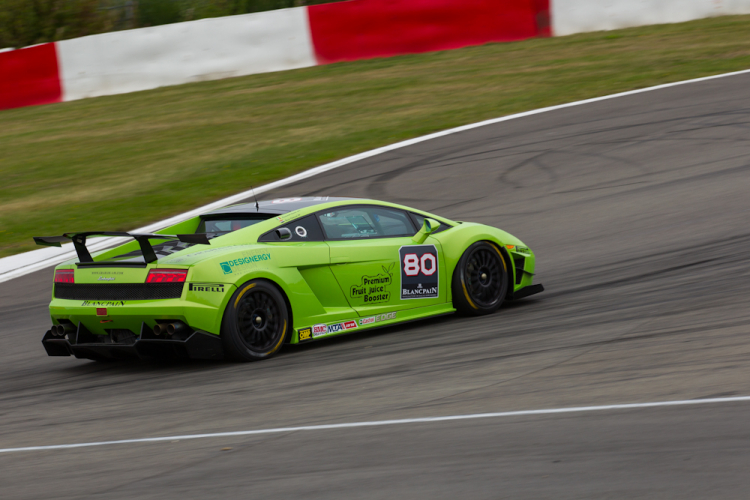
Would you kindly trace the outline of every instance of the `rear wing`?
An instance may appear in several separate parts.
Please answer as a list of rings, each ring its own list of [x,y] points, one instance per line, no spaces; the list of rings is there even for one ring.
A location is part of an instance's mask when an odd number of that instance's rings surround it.
[[[77,254],[79,258],[79,263],[90,263],[94,262],[86,246],[87,237],[92,236],[130,237],[135,239],[139,243],[145,262],[148,263],[155,262],[157,258],[149,239],[160,239],[164,240],[175,239],[185,243],[200,244],[210,245],[210,242],[206,234],[188,234],[174,235],[143,233],[134,233],[106,231],[93,231],[95,232],[65,233],[61,236],[41,237],[33,237],[34,241],[39,245],[61,247],[61,243],[66,243],[72,241]]]

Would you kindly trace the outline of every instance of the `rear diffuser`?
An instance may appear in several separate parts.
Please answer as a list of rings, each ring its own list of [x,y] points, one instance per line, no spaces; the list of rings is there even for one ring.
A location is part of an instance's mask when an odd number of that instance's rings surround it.
[[[55,336],[48,330],[41,341],[49,356],[68,356],[72,355],[78,358],[97,360],[138,359],[195,359],[214,360],[223,359],[224,355],[221,338],[216,335],[201,331],[193,331],[182,338],[167,338],[156,336],[150,328],[143,322],[140,334],[133,343],[113,343],[111,336],[97,335],[92,334],[79,322],[76,332],[69,334],[67,338]]]

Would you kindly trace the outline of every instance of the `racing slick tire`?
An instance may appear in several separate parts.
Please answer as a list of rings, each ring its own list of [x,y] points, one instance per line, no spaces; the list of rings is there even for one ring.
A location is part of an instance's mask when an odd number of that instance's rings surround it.
[[[221,335],[226,358],[237,361],[255,361],[269,358],[278,352],[291,330],[290,314],[284,297],[274,285],[264,280],[253,280],[241,285],[232,296],[225,311],[222,323]]]
[[[480,241],[469,246],[463,254],[454,272],[452,280],[452,289],[453,305],[460,314],[475,316],[489,314],[499,309],[506,297],[509,284],[509,276],[507,260],[500,249],[494,244],[484,241]]]

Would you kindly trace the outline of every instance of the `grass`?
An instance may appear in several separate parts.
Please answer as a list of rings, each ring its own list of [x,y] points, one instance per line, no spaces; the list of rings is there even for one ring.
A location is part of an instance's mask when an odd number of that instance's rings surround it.
[[[51,235],[73,230],[129,230],[237,192],[348,155],[439,130],[522,111],[664,83],[750,68],[750,16],[731,16],[685,23],[482,46],[452,51],[331,65],[313,68],[163,88],[157,90],[0,112],[0,257],[33,249],[32,235]]]

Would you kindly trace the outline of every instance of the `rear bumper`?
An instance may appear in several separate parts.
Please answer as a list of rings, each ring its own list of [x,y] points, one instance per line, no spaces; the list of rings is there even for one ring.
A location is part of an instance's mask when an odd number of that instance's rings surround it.
[[[61,337],[54,335],[48,330],[41,341],[49,356],[74,356],[78,358],[97,360],[132,359],[193,359],[218,360],[224,357],[222,342],[218,335],[200,331],[189,331],[173,338],[159,337],[143,322],[139,335],[126,339],[118,339],[112,335],[96,335],[89,332],[80,322],[76,331]]]
[[[53,298],[49,307],[50,315],[53,323],[68,321],[77,326],[81,322],[90,333],[100,335],[107,335],[110,329],[127,329],[136,334],[140,331],[144,322],[151,327],[161,320],[178,320],[190,325],[196,330],[218,334],[224,305],[221,294],[209,297],[214,303],[199,302],[198,300],[167,299],[144,301],[114,301],[70,300]],[[99,315],[99,309],[105,309],[103,317]]]

